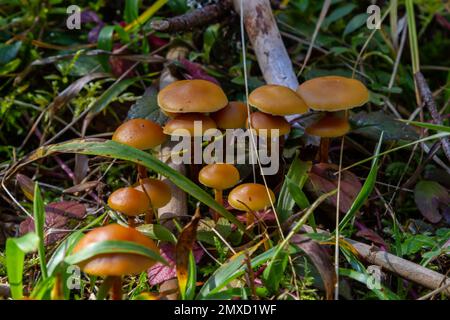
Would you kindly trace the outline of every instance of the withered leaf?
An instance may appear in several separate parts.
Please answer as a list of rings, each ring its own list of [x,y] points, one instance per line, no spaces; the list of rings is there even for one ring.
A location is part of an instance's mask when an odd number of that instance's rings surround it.
[[[442,218],[441,211],[443,211],[449,207],[450,197],[446,189],[437,182],[433,181],[422,180],[416,184],[414,192],[414,196],[415,202],[419,210],[424,217],[428,220],[433,223],[439,222]]]

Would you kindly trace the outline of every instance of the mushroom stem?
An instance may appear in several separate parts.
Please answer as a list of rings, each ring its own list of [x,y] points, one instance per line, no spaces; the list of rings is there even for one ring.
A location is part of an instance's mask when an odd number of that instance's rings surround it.
[[[222,207],[223,205],[223,194],[222,190],[214,189],[215,199],[215,201],[219,203]],[[213,220],[217,222],[219,220],[220,216],[215,210],[213,213]]]
[[[109,277],[111,281],[110,296],[111,300],[122,300],[122,284],[121,277],[119,276],[111,276]]]
[[[137,164],[138,179],[143,179],[147,178],[147,171],[146,167],[143,166],[139,164]]]
[[[147,224],[151,224],[153,222],[154,212],[152,207],[151,205],[147,211],[146,210],[145,219],[145,223]]]
[[[254,212],[247,211],[246,214],[246,221],[247,229],[251,229],[250,226],[252,226],[254,224],[255,220]]]
[[[132,216],[128,216],[128,225],[130,228],[134,228],[135,226],[135,218]]]
[[[330,142],[330,138],[321,138],[320,143],[319,158],[319,162],[322,163],[328,163],[328,158]]]

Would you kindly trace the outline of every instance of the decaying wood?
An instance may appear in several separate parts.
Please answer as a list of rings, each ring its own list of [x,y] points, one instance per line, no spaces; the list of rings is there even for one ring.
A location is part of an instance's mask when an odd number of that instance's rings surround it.
[[[292,63],[282,40],[279,30],[272,12],[269,0],[234,0],[234,7],[236,12],[240,13],[241,3],[243,8],[244,22],[247,34],[257,58],[259,66],[265,80],[269,84],[276,84],[286,86],[296,90],[299,84],[293,69]]]
[[[188,31],[198,27],[204,26],[218,21],[224,17],[230,14],[232,6],[231,0],[222,0],[216,4],[212,4],[189,12],[182,15],[166,19],[158,20],[152,22],[151,27],[157,31],[168,32]]]
[[[171,218],[187,214],[187,200],[186,193],[175,185],[168,179],[163,177],[163,181],[167,183],[171,189],[172,197],[168,204],[158,210],[158,216],[161,220],[163,225],[173,230],[174,226]],[[184,47],[175,47],[170,49],[166,56],[169,61],[178,60],[185,58],[188,52],[188,49]],[[159,87],[161,89],[173,82],[177,80],[170,72],[169,68],[165,67],[161,73]],[[181,174],[186,176],[186,168],[184,164],[179,164],[173,163],[169,157],[166,159],[161,159],[167,164]],[[162,154],[165,155],[170,154],[171,150],[173,146],[173,142],[168,141],[162,148]]]
[[[430,289],[434,290],[450,283],[450,278],[442,274],[417,264],[384,251],[379,250],[375,247],[350,239],[344,239],[354,247],[362,259],[369,263],[382,267],[386,271],[391,272],[405,279]],[[303,230],[307,232],[315,232],[312,228],[304,225]],[[444,293],[448,296],[450,296],[450,287],[442,291]],[[327,233],[327,231],[317,229],[317,232],[322,233]]]

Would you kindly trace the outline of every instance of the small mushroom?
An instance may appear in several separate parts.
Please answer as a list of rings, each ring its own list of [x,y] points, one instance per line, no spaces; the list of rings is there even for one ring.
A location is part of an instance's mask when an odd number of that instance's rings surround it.
[[[210,116],[216,123],[218,128],[223,129],[232,129],[245,128],[248,116],[248,112],[247,107],[243,102],[237,101],[230,101],[226,107],[214,113],[210,114]]]
[[[261,112],[253,112],[250,116],[250,120],[251,128],[255,130],[256,134],[260,135],[261,130],[265,129],[267,134],[267,138],[275,138],[286,135],[290,132],[291,127],[284,117],[280,116],[276,116],[268,114]],[[274,134],[273,130],[278,129],[278,134]]]
[[[110,291],[112,300],[122,300],[122,295],[121,280],[122,276],[138,274],[145,271],[157,262],[145,256],[127,253],[107,253],[95,256],[83,261],[78,264],[83,271],[88,274],[98,276],[105,277],[104,284]],[[109,225],[97,228],[89,232],[78,242],[72,252],[76,253],[95,243],[112,240],[119,241],[127,241],[142,245],[155,252],[159,253],[157,246],[152,240],[133,228],[126,227],[116,224]]]
[[[125,122],[117,128],[113,135],[112,140],[124,144],[128,145],[141,150],[147,150],[152,149],[160,145],[166,141],[167,137],[163,132],[162,126],[152,121],[144,119],[132,119]],[[138,173],[140,178],[144,178],[148,175],[145,167],[138,165]]]
[[[247,220],[247,226],[251,226],[254,221],[254,212],[261,210],[271,205],[275,200],[275,196],[272,190],[268,189],[264,185],[255,183],[246,183],[237,186],[229,193],[228,200],[229,203],[234,209],[246,212]]]
[[[216,124],[210,117],[200,113],[188,113],[186,114],[181,114],[172,119],[168,120],[164,127],[164,133],[168,135],[183,136],[189,136],[194,137],[198,133],[194,130],[195,126],[195,122],[201,122],[202,129],[199,134],[203,135],[206,130],[216,128]]]
[[[357,107],[361,106],[369,100],[369,92],[363,83],[358,80],[339,76],[325,76],[312,79],[305,82],[300,85],[297,91],[311,109],[318,111],[322,111],[327,113],[318,122],[306,128],[306,133],[321,137],[319,158],[319,162],[328,162],[328,151],[331,138],[345,135],[350,130],[350,126],[348,122],[348,110]],[[340,118],[335,114],[340,111],[345,111],[345,118]]]
[[[287,87],[276,85],[264,85],[252,91],[248,100],[250,105],[265,113],[282,116],[286,115],[299,114],[305,113],[308,109],[307,105],[299,95],[293,90]]]
[[[228,103],[228,99],[222,89],[214,83],[204,80],[196,79],[194,80],[184,80],[176,81],[168,85],[159,92],[157,98],[158,105],[166,112],[173,113],[207,113],[217,111],[225,107]]]
[[[239,172],[234,165],[221,163],[219,164],[210,164],[202,168],[199,173],[199,182],[208,187],[214,189],[215,199],[219,204],[223,205],[223,190],[225,190],[233,187],[239,182],[240,178]],[[219,216],[215,211],[214,216],[214,220],[217,221]]]
[[[171,198],[171,189],[167,184],[160,180],[149,178],[147,178],[140,181],[138,186],[135,187],[135,189],[146,194],[150,202],[149,207],[146,212],[145,221],[146,224],[152,223],[154,212],[154,210],[158,209],[165,206],[169,202]]]
[[[108,204],[110,208],[128,216],[128,222],[131,228],[135,226],[134,217],[142,214],[146,213],[150,206],[150,201],[146,194],[143,192],[131,187],[125,187],[116,190],[109,196],[108,200]]]

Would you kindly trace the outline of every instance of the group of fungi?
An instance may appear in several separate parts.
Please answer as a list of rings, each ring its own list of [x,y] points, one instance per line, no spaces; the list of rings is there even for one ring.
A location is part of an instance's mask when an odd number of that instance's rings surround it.
[[[324,162],[328,161],[329,138],[344,136],[350,129],[347,110],[362,105],[368,101],[368,90],[360,81],[337,76],[327,76],[309,80],[300,85],[297,91],[278,85],[264,85],[251,92],[248,98],[249,105],[259,111],[251,112],[243,102],[233,101],[229,102],[223,90],[216,84],[203,80],[181,80],[168,85],[159,92],[157,99],[159,107],[169,118],[164,127],[150,120],[144,119],[131,119],[120,125],[114,133],[112,140],[141,150],[153,151],[166,141],[168,135],[194,135],[194,122],[201,121],[203,132],[214,127],[221,130],[244,128],[252,129],[257,134],[261,130],[277,129],[278,137],[289,134],[291,126],[284,116],[302,114],[310,109],[320,112],[320,119],[306,128],[306,134],[321,137],[320,151],[317,160]],[[135,242],[159,253],[158,247],[153,241],[135,229],[137,216],[145,215],[144,223],[149,224],[154,222],[156,210],[166,205],[171,200],[171,189],[166,183],[160,180],[148,177],[146,168],[137,165],[137,180],[134,185],[116,190],[109,196],[108,205],[111,209],[128,216],[128,227],[114,223],[94,229],[86,234],[74,249],[75,253],[94,243],[110,240]],[[227,201],[232,208],[246,213],[247,229],[255,225],[254,213],[272,205],[275,200],[274,193],[263,185],[255,183],[241,183],[238,169],[232,164],[224,163],[213,163],[201,168],[196,179],[206,187],[213,189],[216,201],[223,206],[223,191],[233,188],[228,194]],[[105,283],[111,290],[111,299],[121,299],[121,276],[138,274],[146,270],[156,262],[145,256],[126,253],[108,253],[95,256],[80,263],[80,267],[88,274],[106,277]],[[219,218],[218,213],[212,213],[215,221]]]

